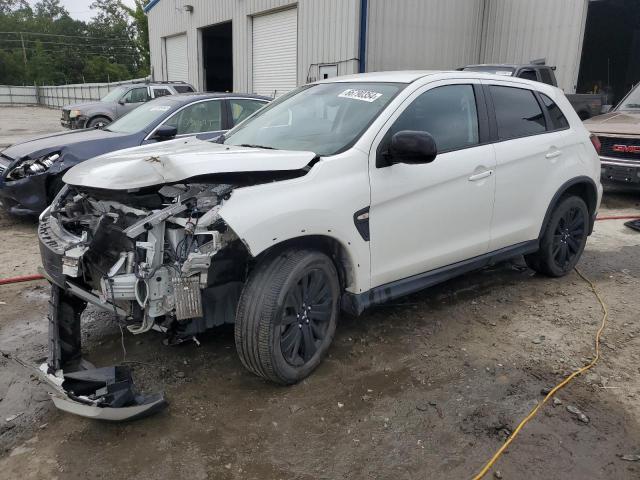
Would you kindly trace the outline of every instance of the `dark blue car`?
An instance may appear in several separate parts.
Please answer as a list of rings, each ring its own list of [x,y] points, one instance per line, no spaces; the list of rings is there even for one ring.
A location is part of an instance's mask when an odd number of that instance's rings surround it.
[[[269,98],[245,94],[189,94],[161,97],[146,103],[102,129],[88,129],[54,134],[33,139],[11,146],[0,152],[0,206],[13,215],[36,215],[43,211],[63,185],[62,176],[70,167],[93,157],[114,151],[184,136],[195,136],[204,140],[215,138],[252,114],[268,102]]]

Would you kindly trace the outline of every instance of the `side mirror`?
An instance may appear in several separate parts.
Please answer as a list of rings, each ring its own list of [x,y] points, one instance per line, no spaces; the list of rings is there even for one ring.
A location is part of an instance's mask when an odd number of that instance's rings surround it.
[[[171,139],[177,135],[177,127],[173,126],[165,125],[161,125],[163,126],[158,127],[154,134],[152,138],[161,141]]]
[[[381,166],[387,166],[395,163],[418,164],[430,163],[437,157],[437,148],[435,140],[430,133],[422,131],[415,131],[405,130],[396,133],[392,136],[388,152],[386,152],[386,165]]]
[[[125,105],[125,101],[122,99],[121,98],[118,102],[119,105]]]

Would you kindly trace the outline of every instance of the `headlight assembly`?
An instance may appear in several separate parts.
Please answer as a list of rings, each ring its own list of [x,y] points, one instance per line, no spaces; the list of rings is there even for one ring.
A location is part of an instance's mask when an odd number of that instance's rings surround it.
[[[81,111],[79,110],[70,110],[69,115],[70,118],[75,118],[81,115]]]
[[[19,180],[34,175],[43,173],[49,169],[60,156],[59,152],[54,152],[35,159],[28,159],[20,161],[7,175],[7,180]]]

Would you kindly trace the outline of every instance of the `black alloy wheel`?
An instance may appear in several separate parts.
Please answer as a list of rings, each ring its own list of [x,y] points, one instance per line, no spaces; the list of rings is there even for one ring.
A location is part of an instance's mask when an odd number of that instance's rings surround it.
[[[576,196],[568,196],[560,199],[552,213],[541,238],[539,250],[533,254],[525,255],[525,260],[529,268],[552,277],[559,277],[568,274],[577,264],[584,250],[589,232],[589,210],[584,200]]]
[[[286,298],[280,332],[280,343],[281,351],[286,361],[293,366],[302,366],[314,356],[326,337],[330,320],[332,316],[332,307],[335,302],[327,276],[322,270],[315,269],[307,271],[299,281],[290,288]]]

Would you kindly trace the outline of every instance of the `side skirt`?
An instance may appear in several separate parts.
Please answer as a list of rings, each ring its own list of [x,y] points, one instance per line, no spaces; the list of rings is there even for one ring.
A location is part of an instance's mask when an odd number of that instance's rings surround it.
[[[353,315],[358,315],[371,306],[384,303],[424,289],[443,282],[463,274],[521,255],[532,253],[539,249],[539,243],[537,239],[508,247],[460,262],[376,287],[366,292],[360,294],[346,293],[342,296],[342,310]]]

